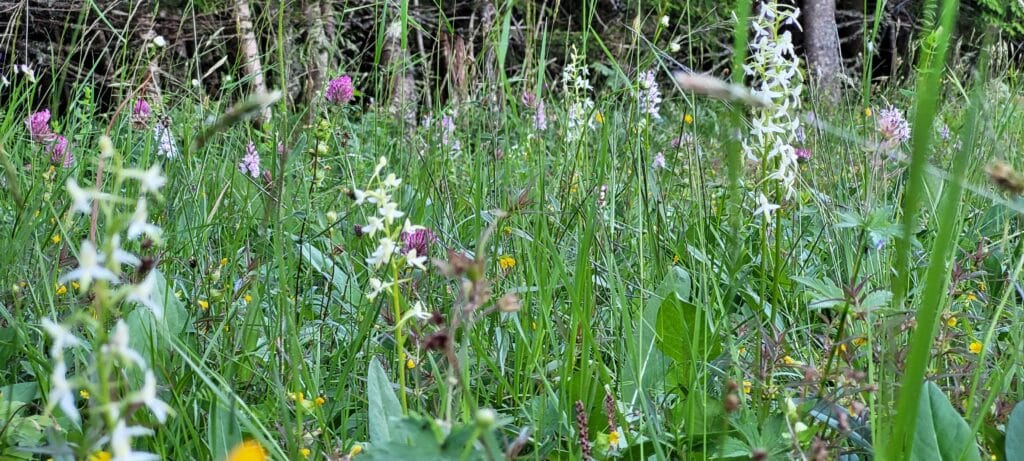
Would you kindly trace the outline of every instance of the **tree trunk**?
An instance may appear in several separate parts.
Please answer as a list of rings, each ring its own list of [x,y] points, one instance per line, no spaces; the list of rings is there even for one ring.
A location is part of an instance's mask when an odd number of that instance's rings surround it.
[[[259,94],[266,94],[267,90],[263,75],[259,45],[254,33],[250,7],[247,0],[235,0],[235,15],[244,58],[244,68],[247,76],[251,78],[252,92]],[[266,122],[270,120],[271,116],[270,108],[266,107],[259,116],[259,122]]]
[[[835,102],[839,99],[840,93],[841,76],[843,69],[840,52],[836,19],[836,0],[805,0],[803,12],[804,16],[805,45],[808,64],[810,70],[811,84],[830,102]]]

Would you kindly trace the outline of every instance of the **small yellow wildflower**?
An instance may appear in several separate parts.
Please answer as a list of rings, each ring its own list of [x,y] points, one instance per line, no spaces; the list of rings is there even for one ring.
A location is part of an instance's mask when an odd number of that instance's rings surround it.
[[[87,459],[87,461],[109,461],[113,459],[112,454],[106,451],[100,451],[90,455]]]
[[[946,323],[949,328],[954,328],[958,325],[958,321],[957,317],[953,316],[952,316],[947,319]]]
[[[694,117],[690,114],[685,114],[683,119],[685,124],[692,124],[694,121]]]
[[[66,285],[62,284],[56,286],[55,291],[56,295],[58,296],[62,296],[66,294],[68,290],[67,289]]]
[[[852,343],[856,346],[862,346],[866,344],[867,344],[867,338],[865,337],[858,337],[854,339],[853,339]]]
[[[969,345],[969,349],[971,353],[975,354],[979,354],[983,349],[983,344],[978,341],[974,341]]]
[[[265,461],[268,459],[266,453],[261,445],[256,440],[248,440],[236,446],[227,456],[226,461]]]
[[[243,297],[244,300],[247,304],[252,302],[253,297],[249,294],[245,294]]]
[[[797,363],[794,359],[787,355],[783,357],[783,361],[785,365],[792,366],[796,364]]]
[[[512,235],[513,231],[512,227],[510,226],[504,226],[502,229],[502,233],[507,236],[508,236]]]
[[[80,397],[85,400],[89,400],[90,398],[90,394],[87,390],[83,389],[79,391],[79,393]]]
[[[309,457],[312,451],[308,448],[301,448],[300,451],[300,455],[305,459]]]
[[[846,344],[845,343],[839,345],[838,349],[841,353],[845,353],[847,350]]]
[[[363,451],[363,449],[361,445],[353,445],[350,450],[349,455],[350,458],[355,456],[359,454]]]
[[[872,115],[872,111],[870,107],[866,107],[864,110],[864,113],[865,117],[871,117]]]
[[[752,382],[750,381],[745,380],[744,382],[743,380],[742,386],[744,394],[750,394],[752,390]]]
[[[680,259],[679,255],[674,255],[673,258],[673,264],[678,264],[680,260]]]
[[[201,299],[197,301],[197,303],[202,310],[208,310],[209,306],[209,302]]]
[[[603,113],[599,111],[595,115],[595,119],[598,123],[603,124],[605,120]]]
[[[977,285],[980,292],[981,291],[983,293],[987,291],[987,285],[984,281],[980,281]]]
[[[50,238],[51,242],[55,245],[59,244],[61,241],[61,237],[59,234],[55,234]]]
[[[324,396],[319,396],[315,398],[314,403],[318,406],[323,406],[326,402],[326,400]]]
[[[746,347],[740,347],[738,350],[739,355],[743,355],[746,354],[747,350]]]
[[[301,403],[305,401],[304,392],[300,391],[299,392],[289,393],[288,396],[291,400]]]
[[[608,433],[608,441],[610,446],[615,447],[619,446],[620,438],[618,431],[614,430]]]
[[[226,266],[228,262],[228,258],[225,257],[220,259],[219,264],[221,266]]]
[[[972,302],[977,300],[978,299],[976,295],[973,293],[967,293],[965,297],[965,298],[968,302]]]
[[[415,368],[416,364],[411,358],[406,360],[406,367],[407,369],[411,369]]]
[[[72,281],[71,285],[72,289],[77,290],[75,291],[79,290],[81,285],[76,281]]]
[[[516,260],[513,256],[505,255],[499,258],[499,265],[502,270],[509,270],[513,269],[516,265]]]

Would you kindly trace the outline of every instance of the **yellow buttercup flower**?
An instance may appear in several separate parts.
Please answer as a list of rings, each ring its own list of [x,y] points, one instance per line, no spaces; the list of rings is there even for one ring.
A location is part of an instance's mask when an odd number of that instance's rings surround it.
[[[300,450],[300,454],[304,459],[309,457],[311,453],[311,450],[308,448],[301,448]]]
[[[979,354],[983,349],[983,344],[978,341],[974,341],[969,345],[969,349],[971,353],[975,354]]]
[[[350,458],[355,456],[362,452],[363,450],[362,446],[360,445],[353,445],[351,449],[350,448],[349,456]]]
[[[618,431],[614,430],[608,433],[608,441],[610,446],[615,447],[619,445],[620,441],[620,437]]]
[[[968,293],[965,295],[965,299],[969,302],[972,302],[977,300],[978,299],[976,295],[973,293]]]
[[[692,124],[694,121],[694,117],[690,114],[685,114],[683,119],[685,124]]]
[[[595,119],[598,123],[602,124],[605,122],[605,118],[602,112],[597,112],[595,115]]]
[[[499,258],[499,265],[502,270],[508,270],[513,269],[516,265],[516,261],[514,257],[508,255],[504,255]]]
[[[744,394],[750,394],[752,390],[752,381],[748,381],[744,380],[742,384]]]
[[[253,298],[252,297],[250,294],[245,294],[243,297],[244,300],[247,304],[251,302]]]
[[[951,328],[955,328],[958,323],[958,319],[954,316],[952,316],[948,318],[946,322],[947,326]]]
[[[318,406],[323,406],[326,402],[326,400],[324,396],[319,396],[315,398],[314,403]]]
[[[852,343],[856,346],[862,346],[866,344],[867,344],[867,338],[865,337],[858,337],[853,339]]]
[[[226,266],[228,262],[228,258],[225,257],[220,259],[219,264],[221,266]]]
[[[209,308],[209,302],[201,299],[197,301],[197,303],[201,309],[205,311]]]
[[[62,284],[61,284],[57,286],[56,285],[55,292],[57,296],[62,296],[66,294],[68,290],[67,289],[66,285]]]
[[[797,363],[796,362],[796,361],[789,356],[787,355],[783,357],[783,362],[787,365],[791,366]]]
[[[415,368],[416,364],[411,358],[409,359],[408,359],[406,363],[406,367],[407,369],[411,369]]]
[[[864,110],[864,116],[867,117],[871,117],[872,115],[872,111],[870,107],[866,107]]]
[[[80,284],[76,281],[72,281],[71,285],[72,289],[77,290],[75,291],[79,290],[80,286]]]
[[[87,461],[109,461],[113,459],[112,454],[106,451],[100,451],[90,455],[87,459]]]
[[[60,243],[61,241],[61,237],[59,234],[55,234],[50,238],[51,242],[55,245]]]
[[[84,390],[80,390],[79,393],[80,397],[85,400],[89,400],[90,398],[90,393],[86,390],[82,389]]]
[[[234,448],[227,456],[226,461],[265,461],[268,459],[265,451],[261,445],[255,440],[247,440]]]

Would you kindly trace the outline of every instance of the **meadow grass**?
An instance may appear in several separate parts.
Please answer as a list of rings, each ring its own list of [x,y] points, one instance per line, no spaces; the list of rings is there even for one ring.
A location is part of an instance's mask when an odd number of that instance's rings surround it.
[[[77,85],[70,104],[52,114],[51,129],[69,138],[75,166],[51,165],[48,143],[32,139],[23,120],[57,100],[39,101],[33,82],[15,75],[0,125],[3,168],[0,359],[11,365],[0,372],[0,457],[16,459],[82,459],[112,451],[118,422],[154,429],[150,436],[134,435],[134,447],[166,459],[250,459],[236,447],[251,439],[274,459],[612,459],[829,459],[845,454],[884,459],[1013,459],[1011,444],[1024,430],[1009,414],[1019,397],[1022,287],[1018,147],[1024,139],[1020,73],[987,46],[978,62],[946,61],[956,2],[946,0],[921,40],[916,79],[877,84],[870,73],[837,104],[824,104],[807,91],[788,116],[801,122],[803,136],[785,138],[811,155],[794,166],[792,193],[766,174],[776,161],[762,152],[750,159],[751,121],[765,113],[740,101],[681,91],[658,50],[682,30],[672,22],[649,37],[633,36],[633,51],[618,59],[588,25],[574,43],[583,65],[602,76],[594,91],[545,70],[554,33],[538,11],[526,15],[532,43],[519,74],[505,72],[513,10],[504,5],[485,47],[495,50],[498,80],[462,104],[425,108],[415,127],[387,110],[389,84],[413,63],[384,62],[384,32],[374,51],[379,73],[355,76],[354,101],[301,108],[263,94],[246,100],[242,78],[209,95],[200,87],[167,88],[153,110],[168,121],[179,156],[161,156],[155,116],[132,123],[135,90],[125,89],[122,110],[100,114],[87,81]],[[369,261],[385,233],[403,247],[405,219],[435,234],[422,268],[410,266],[406,251],[379,265]],[[117,279],[88,286],[61,278],[81,265],[93,214],[97,215],[97,245]],[[89,189],[103,153],[106,170],[97,212],[74,213],[68,180]],[[66,364],[81,425],[54,402],[57,363]],[[172,414],[164,421],[135,395],[148,369]],[[140,197],[148,197],[148,220],[163,230],[158,239],[126,238]],[[758,77],[743,79],[748,44],[756,41],[743,26],[735,29],[734,84],[756,86]],[[417,26],[405,2],[379,9],[382,24],[396,21],[403,45]],[[67,326],[84,344],[54,353],[45,318]],[[161,315],[123,297],[148,274]],[[893,135],[881,113],[891,106],[908,115],[909,140]],[[287,87],[286,52],[282,46],[264,56],[281,87]],[[653,69],[664,103],[654,112],[639,73]],[[388,201],[404,214],[371,235],[367,228]],[[117,355],[119,319],[144,365]],[[122,80],[137,83],[141,59],[121,50]],[[167,184],[147,192],[136,175],[157,164]],[[259,155],[260,174],[239,169],[250,143]],[[139,255],[141,268],[114,263],[115,248]],[[659,23],[660,10],[640,6],[635,24]],[[537,101],[522,97],[527,91],[545,103],[548,128],[537,129]],[[246,118],[269,104],[273,120],[259,126]],[[757,16],[749,1],[740,1],[736,17]],[[389,195],[375,202],[360,196],[379,187]],[[274,31],[284,35],[280,10]]]

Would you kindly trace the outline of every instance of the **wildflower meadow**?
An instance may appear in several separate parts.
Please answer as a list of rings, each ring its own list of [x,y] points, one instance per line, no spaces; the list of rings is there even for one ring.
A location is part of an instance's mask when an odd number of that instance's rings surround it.
[[[70,32],[117,25],[124,15],[88,0],[67,36],[49,38],[55,56],[72,45],[91,60],[41,61],[25,31],[1,36],[0,97],[0,409],[0,459],[21,460],[803,460],[1024,460],[1024,108],[1024,47],[1011,9],[951,0],[924,1],[912,30],[889,29],[889,2],[865,2],[861,17],[832,13],[846,71],[821,73],[811,15],[822,1],[685,1],[483,2],[469,12],[441,1],[429,10],[418,2],[241,2],[138,7],[153,10],[138,32],[112,33],[104,50]],[[181,38],[226,11],[240,51],[229,59],[198,52],[204,41]],[[366,37],[294,48],[348,28]],[[11,28],[27,27],[19,13],[0,17]],[[865,39],[850,52],[850,23]],[[301,33],[291,33],[290,14],[303,15]],[[702,34],[729,48],[716,56]],[[988,21],[966,33],[971,14]],[[178,16],[178,32],[160,25]]]

